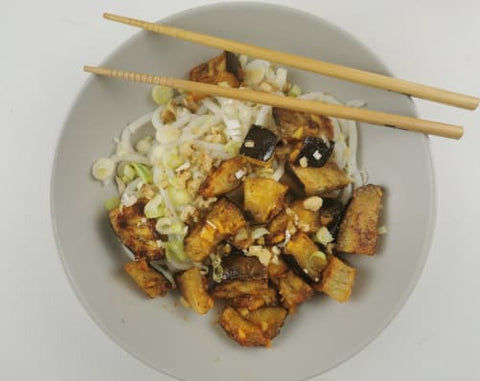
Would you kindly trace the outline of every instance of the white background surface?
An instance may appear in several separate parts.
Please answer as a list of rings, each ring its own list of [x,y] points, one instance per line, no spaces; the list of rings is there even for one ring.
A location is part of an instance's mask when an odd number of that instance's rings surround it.
[[[2,142],[0,146],[1,202],[0,234],[2,259],[0,281],[0,380],[171,380],[165,376],[149,368],[122,350],[97,327],[80,304],[69,284],[57,254],[50,221],[49,198],[50,175],[56,141],[69,108],[86,78],[80,67],[85,64],[98,64],[116,46],[134,33],[135,29],[112,24],[102,20],[101,13],[107,11],[152,20],[211,1],[105,1],[87,2],[67,0],[19,1],[2,1],[2,21],[0,25],[0,106]],[[421,117],[462,124],[467,128],[461,141],[431,138],[438,194],[437,226],[430,256],[418,285],[403,309],[390,326],[368,347],[349,361],[314,380],[476,380],[480,379],[480,249],[477,241],[480,234],[480,154],[480,110],[472,113],[416,100]],[[294,6],[329,20],[357,37],[377,53],[398,77],[426,83],[480,96],[480,2],[476,0],[411,0],[393,1],[377,0],[279,1],[269,2]]]

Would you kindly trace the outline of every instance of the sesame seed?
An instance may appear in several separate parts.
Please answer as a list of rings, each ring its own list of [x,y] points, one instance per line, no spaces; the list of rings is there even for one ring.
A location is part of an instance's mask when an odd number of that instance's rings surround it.
[[[255,146],[255,142],[252,140],[247,140],[246,142],[245,140],[244,146],[248,148],[253,148]]]

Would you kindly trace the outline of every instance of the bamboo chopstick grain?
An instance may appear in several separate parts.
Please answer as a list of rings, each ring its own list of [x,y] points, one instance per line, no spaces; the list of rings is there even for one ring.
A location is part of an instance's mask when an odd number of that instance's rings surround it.
[[[220,49],[255,57],[304,70],[336,78],[412,96],[436,102],[471,110],[475,110],[480,102],[479,98],[408,81],[322,61],[287,53],[264,48],[244,43],[190,31],[174,27],[121,16],[108,13],[104,13],[104,18],[113,21],[140,28],[157,33]]]
[[[261,92],[243,89],[238,89],[203,83],[180,79],[135,72],[102,67],[85,66],[84,71],[103,76],[141,83],[166,86],[192,92],[201,93],[274,106],[304,112],[339,118],[354,120],[382,126],[395,127],[406,130],[455,139],[459,139],[463,134],[463,127],[393,114],[324,103],[317,101],[310,101],[287,97]]]

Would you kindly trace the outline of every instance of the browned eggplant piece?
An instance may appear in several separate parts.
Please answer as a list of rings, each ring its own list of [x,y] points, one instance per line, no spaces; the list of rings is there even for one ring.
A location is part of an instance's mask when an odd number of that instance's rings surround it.
[[[288,309],[289,313],[291,314],[295,313],[296,309],[300,304],[309,299],[313,296],[314,292],[313,288],[309,285],[301,278],[295,274],[292,270],[289,270],[284,276],[279,279],[278,289],[281,299],[283,306]]]
[[[333,198],[327,197],[323,197],[323,203],[321,208],[319,212],[320,218],[320,222],[321,226],[325,226],[333,237],[336,237],[343,215],[344,211],[344,207],[342,203],[338,200]]]
[[[245,138],[240,150],[240,154],[244,156],[249,161],[256,165],[260,165],[264,166],[270,164],[274,157],[277,140],[277,136],[271,131],[258,125],[252,125]]]
[[[340,226],[337,239],[337,250],[340,252],[350,253],[371,255],[375,254],[378,240],[378,226],[383,192],[381,187],[370,184],[359,188],[354,191],[352,197]]]
[[[236,156],[221,163],[218,168],[213,169],[207,178],[200,187],[199,192],[200,195],[207,198],[222,195],[232,191],[241,185],[243,176],[247,174],[247,170],[244,158],[240,156]]]
[[[267,268],[269,280],[278,288],[279,283],[280,279],[286,275],[286,274],[290,269],[287,265],[283,260],[279,259],[277,263],[270,262]]]
[[[225,198],[221,198],[216,202],[208,213],[205,219],[196,225],[189,233],[185,239],[185,251],[193,261],[200,261],[207,257],[221,241],[227,237],[234,235],[240,228],[244,227],[247,223],[238,207]]]
[[[136,258],[146,258],[149,260],[155,260],[164,257],[164,250],[158,246],[157,241],[160,237],[155,229],[155,219],[146,219],[144,212],[144,208],[147,202],[145,199],[141,199],[131,206],[125,206],[114,209],[109,213],[110,222],[113,229],[122,243],[132,251]]]
[[[256,257],[249,257],[245,256],[241,253],[233,253],[223,259],[222,263],[223,271],[221,282],[213,286],[212,295],[218,298],[233,298],[247,294],[256,295],[266,291],[268,287],[268,279],[267,268],[261,264]]]
[[[154,298],[158,296],[165,296],[167,292],[172,286],[170,282],[162,275],[156,271],[150,268],[145,258],[141,258],[137,261],[133,261],[125,264],[124,267],[125,270],[137,284],[150,298]]]
[[[332,141],[326,141],[321,138],[310,136],[306,136],[303,142],[297,144],[290,155],[290,161],[294,164],[300,166],[317,167],[321,167],[326,164],[333,152],[335,143]]]
[[[286,211],[282,211],[281,213],[271,220],[267,227],[270,233],[267,238],[269,243],[273,245],[283,242],[285,239],[286,230],[290,229],[294,224],[294,217],[286,213]]]
[[[270,287],[265,290],[255,295],[247,294],[236,297],[231,300],[231,305],[237,308],[245,308],[249,310],[255,310],[267,306],[275,306],[278,304],[278,300],[277,291],[273,288]]]
[[[287,310],[281,307],[265,307],[250,312],[244,317],[248,320],[260,327],[265,333],[267,337],[271,340],[279,334],[280,330],[284,323],[287,316]]]
[[[326,193],[346,187],[350,182],[350,181],[344,172],[333,162],[329,162],[320,168],[312,167],[305,167],[292,165],[290,164],[286,166],[288,172],[297,182],[302,188],[304,193],[308,196]]]
[[[258,223],[266,223],[278,214],[284,208],[285,200],[285,196],[288,190],[288,187],[272,179],[266,178],[252,178],[250,177],[245,179],[244,184],[244,210],[248,212],[252,216],[254,221]]]
[[[239,87],[240,83],[243,78],[243,72],[235,54],[224,51],[218,56],[191,69],[190,74],[190,80],[200,82],[215,84],[223,82],[228,83],[230,87]]]
[[[270,341],[265,332],[257,325],[243,317],[238,311],[228,305],[223,310],[220,317],[219,322],[222,327],[229,336],[243,346],[251,347],[254,346],[270,346]]]
[[[211,296],[207,292],[207,278],[201,274],[199,269],[196,267],[187,270],[178,276],[176,278],[178,284],[182,295],[186,302],[198,313],[203,315],[209,311],[214,305],[214,301]]]
[[[279,259],[278,264],[270,263],[268,267],[268,275],[271,282],[276,286],[280,296],[282,304],[290,313],[295,313],[297,306],[313,296],[314,292],[313,288],[300,277],[295,274],[287,265],[283,260]]]
[[[305,274],[313,281],[318,282],[320,279],[322,272],[327,266],[328,262],[325,254],[319,250],[318,246],[308,237],[308,235],[302,232],[297,232],[286,245],[285,250],[286,254],[293,256],[296,262]]]
[[[334,139],[333,126],[331,120],[327,117],[320,115],[310,114],[279,108],[273,108],[272,113],[277,125],[279,128],[280,136],[282,140],[291,141],[297,141],[302,140],[307,136],[321,137],[330,141]]]
[[[315,232],[321,228],[322,226],[320,222],[320,217],[319,213],[308,209],[304,205],[304,200],[297,200],[290,205],[290,209],[294,212],[297,217],[297,225],[300,230],[304,232],[311,233]]]
[[[334,256],[331,256],[327,267],[323,273],[321,283],[317,284],[315,288],[319,291],[322,291],[334,299],[340,302],[346,302],[350,297],[353,287],[356,270],[343,262],[338,258]]]

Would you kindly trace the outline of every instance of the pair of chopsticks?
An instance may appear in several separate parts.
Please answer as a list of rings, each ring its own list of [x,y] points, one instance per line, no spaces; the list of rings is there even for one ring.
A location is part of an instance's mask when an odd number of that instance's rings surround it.
[[[480,99],[470,96],[369,72],[291,54],[272,50],[252,45],[163,25],[106,13],[103,15],[106,19],[141,28],[153,32],[225,50],[271,61],[281,64],[357,83],[400,93],[466,109],[473,110],[478,106]],[[84,66],[84,70],[98,75],[116,78],[141,83],[160,85],[195,92],[247,101],[304,112],[392,127],[449,138],[458,139],[463,135],[463,128],[459,126],[393,114],[325,103],[316,101],[303,100],[250,90],[231,88],[180,79],[101,67]]]

